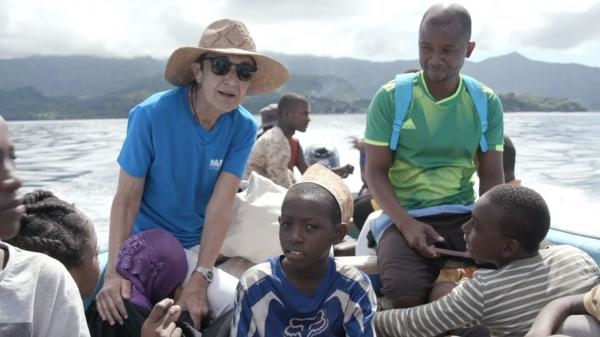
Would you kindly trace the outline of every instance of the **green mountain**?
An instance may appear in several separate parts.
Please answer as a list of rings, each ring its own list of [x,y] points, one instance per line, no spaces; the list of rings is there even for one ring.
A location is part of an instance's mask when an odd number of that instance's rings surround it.
[[[9,119],[100,118],[126,117],[129,110],[136,104],[151,94],[171,87],[162,77],[165,61],[149,58],[115,59],[80,56],[40,56],[18,59],[0,60],[0,113]],[[600,97],[592,90],[600,85],[600,69],[571,64],[555,64],[532,61],[517,54],[510,54],[476,63],[470,62],[465,63],[465,72],[488,84],[499,93],[506,111],[571,111],[600,110]],[[390,80],[395,73],[418,66],[418,61],[373,62],[346,58],[335,58],[274,54],[287,65],[292,74],[290,81],[276,92],[259,96],[250,96],[242,103],[251,111],[257,111],[268,103],[276,102],[282,93],[292,91],[310,96],[314,113],[342,113],[365,112],[372,95],[380,85]]]
[[[148,57],[129,59],[103,58],[88,56],[36,56],[24,58],[0,60],[0,89],[12,89],[32,86],[47,96],[73,96],[82,98],[99,96],[126,88],[137,82],[162,73],[165,61],[152,59]]]
[[[517,53],[512,53],[507,55],[487,59],[478,63],[466,63],[464,69],[465,73],[471,74],[481,81],[489,85],[497,92],[503,94],[510,92],[523,95],[566,98],[580,103],[590,111],[600,111],[600,96],[597,91],[600,86],[600,68],[574,64],[568,64],[541,62],[531,60]]]

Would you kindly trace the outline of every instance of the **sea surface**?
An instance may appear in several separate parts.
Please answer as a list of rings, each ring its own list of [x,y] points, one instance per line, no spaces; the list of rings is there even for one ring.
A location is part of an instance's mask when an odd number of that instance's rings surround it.
[[[505,133],[511,137],[517,150],[517,164],[516,175],[525,185],[533,188],[544,196],[551,209],[552,226],[600,238],[600,128],[600,113],[507,113],[505,117]],[[100,248],[106,248],[108,240],[108,222],[112,199],[115,192],[119,168],[116,161],[126,130],[127,119],[98,120],[18,121],[8,123],[17,152],[17,168],[24,183],[23,193],[39,188],[50,189],[64,199],[74,203],[90,217],[97,229]],[[355,173],[345,180],[355,193],[361,186],[357,151],[352,148],[349,136],[362,136],[364,129],[365,115],[359,114],[344,115],[311,115],[311,121],[306,133],[297,134],[304,148],[314,144],[337,148],[341,165],[348,163],[355,166]]]

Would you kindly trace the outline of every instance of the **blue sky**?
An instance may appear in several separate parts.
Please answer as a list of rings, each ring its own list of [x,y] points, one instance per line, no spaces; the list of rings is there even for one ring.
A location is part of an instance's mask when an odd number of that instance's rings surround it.
[[[424,11],[436,1],[360,0],[155,0],[149,2],[145,0],[0,0],[0,58],[10,58],[34,55],[60,55],[77,54],[116,57],[150,56],[156,58],[166,58],[177,46],[195,46],[204,27],[214,20],[226,17],[242,20],[246,23],[260,50],[286,53],[355,58],[380,61],[417,59],[417,27]],[[471,60],[476,61],[513,52],[518,52],[534,60],[565,63],[578,63],[600,68],[600,0],[519,0],[459,0],[471,13],[473,24],[472,40],[478,44]]]

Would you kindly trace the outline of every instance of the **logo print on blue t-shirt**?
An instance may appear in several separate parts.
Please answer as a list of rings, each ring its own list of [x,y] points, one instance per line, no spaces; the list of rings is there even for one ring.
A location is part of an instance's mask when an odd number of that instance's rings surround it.
[[[211,159],[209,168],[212,170],[220,170],[220,169],[222,165],[223,160],[221,159]]]
[[[287,326],[284,331],[284,335],[287,337],[310,337],[317,336],[327,328],[328,322],[325,316],[325,310],[321,308],[314,317],[306,318],[292,318]]]

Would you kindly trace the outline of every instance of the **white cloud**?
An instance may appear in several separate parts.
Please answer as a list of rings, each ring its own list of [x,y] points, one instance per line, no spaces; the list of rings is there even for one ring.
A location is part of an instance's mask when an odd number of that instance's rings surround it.
[[[523,42],[529,44],[542,48],[554,49],[557,50],[577,47],[589,42],[598,41],[598,36],[600,32],[600,2],[591,7],[580,11],[569,13],[555,13],[547,17],[539,29],[525,35]]]
[[[416,42],[418,27],[422,14],[435,0],[403,2],[395,0],[379,0],[375,1],[349,0],[300,1],[292,0],[204,0],[200,1],[178,0],[157,0],[150,3],[144,0],[0,0],[0,58],[9,58],[37,54],[85,54],[126,57],[149,55],[158,58],[166,58],[176,47],[196,44],[204,27],[212,21],[224,17],[239,19],[246,23],[255,39],[259,49],[287,53],[362,58],[376,61],[417,58]],[[535,59],[560,62],[577,62],[599,67],[600,37],[598,23],[600,19],[600,0],[583,0],[572,2],[555,0],[503,1],[499,0],[457,0],[471,12],[473,23],[473,38],[478,44],[472,59],[476,61],[516,51]]]

